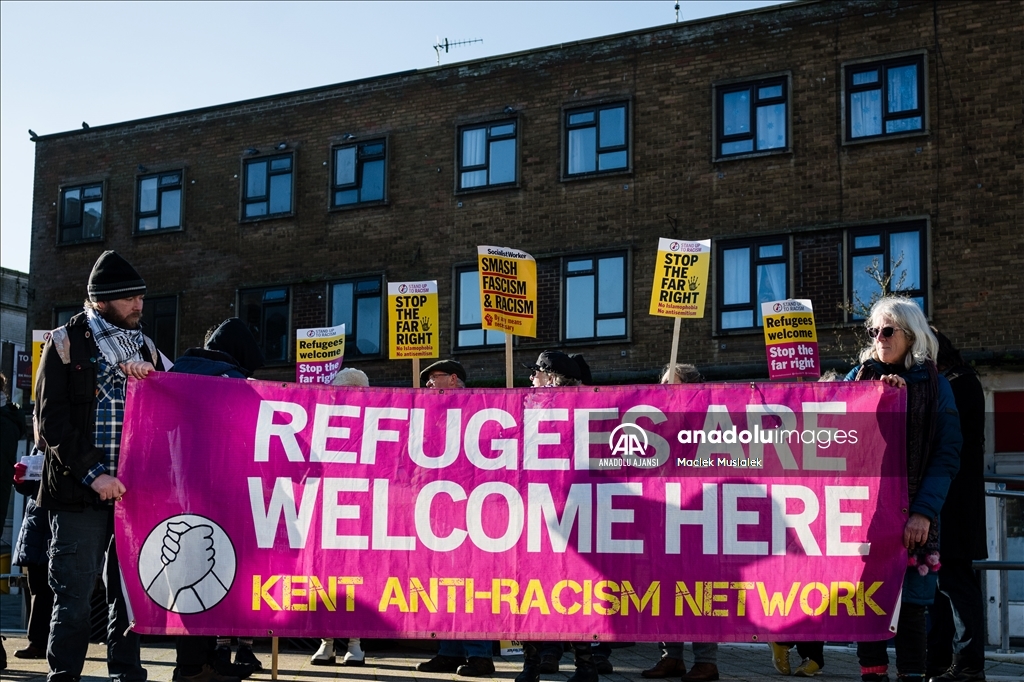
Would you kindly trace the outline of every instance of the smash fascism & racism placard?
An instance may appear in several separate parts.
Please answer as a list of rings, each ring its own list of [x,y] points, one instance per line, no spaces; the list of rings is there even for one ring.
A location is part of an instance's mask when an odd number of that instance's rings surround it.
[[[439,357],[439,345],[437,329],[438,311],[438,293],[436,281],[388,283],[389,317],[389,359],[435,358]]]
[[[805,377],[816,378],[820,377],[818,345],[811,301],[806,299],[790,299],[778,301],[761,303],[769,375],[772,380],[786,378]]]
[[[696,318],[703,318],[705,305],[711,244],[710,240],[694,241],[673,240],[661,238],[659,244],[649,314],[659,316]]]
[[[482,329],[499,331],[514,335],[536,337],[537,294],[536,262],[530,254],[514,248],[490,246],[478,246],[478,267],[480,282],[482,317]]]

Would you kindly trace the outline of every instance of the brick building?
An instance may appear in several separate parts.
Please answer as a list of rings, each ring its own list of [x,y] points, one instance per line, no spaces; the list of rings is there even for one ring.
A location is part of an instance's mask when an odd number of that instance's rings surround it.
[[[434,68],[418,70],[37,138],[29,324],[50,329],[80,307],[89,268],[102,249],[122,252],[148,280],[147,325],[169,357],[200,343],[207,327],[235,314],[255,324],[271,364],[260,376],[284,380],[294,376],[294,329],[346,322],[350,333],[345,363],[363,368],[375,384],[408,383],[409,363],[386,360],[386,282],[437,279],[440,293],[442,354],[460,358],[474,380],[503,383],[503,340],[480,330],[474,248],[483,243],[522,249],[537,257],[540,286],[538,337],[517,340],[516,361],[532,360],[541,349],[557,347],[586,354],[598,382],[651,380],[669,357],[672,320],[647,315],[658,237],[713,240],[711,289],[704,319],[683,321],[680,356],[714,379],[767,377],[758,301],[787,297],[813,299],[826,366],[849,367],[858,344],[856,304],[879,286],[864,272],[873,262],[980,366],[996,419],[992,471],[1024,474],[1024,439],[1006,430],[1022,396],[1024,207],[1024,14],[1020,1],[803,2]]]
[[[49,328],[79,306],[89,266],[101,249],[115,248],[134,262],[149,282],[148,325],[169,356],[201,341],[205,328],[234,313],[258,323],[269,355],[281,361],[264,375],[289,378],[293,328],[349,322],[348,364],[360,363],[376,382],[405,382],[408,366],[387,361],[381,297],[386,281],[437,279],[441,291],[441,346],[467,363],[474,379],[502,379],[501,338],[480,332],[472,270],[478,243],[518,247],[538,257],[541,286],[538,338],[518,340],[517,354],[525,360],[542,348],[566,346],[587,353],[600,380],[646,380],[668,357],[672,321],[647,315],[657,237],[713,240],[712,289],[704,320],[684,322],[681,358],[694,362],[712,378],[758,377],[766,374],[757,302],[786,296],[813,299],[823,339],[845,338],[823,354],[840,365],[852,356],[856,319],[838,306],[876,287],[862,273],[873,259],[923,303],[930,317],[977,358],[998,358],[1024,350],[1024,309],[1015,272],[1024,262],[1021,230],[1022,66],[1020,3],[810,2],[663,27],[449,66],[420,70],[38,138],[33,226],[31,325]]]

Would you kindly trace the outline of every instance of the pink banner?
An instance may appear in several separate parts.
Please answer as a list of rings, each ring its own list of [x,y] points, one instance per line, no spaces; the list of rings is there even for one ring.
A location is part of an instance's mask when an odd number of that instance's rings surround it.
[[[907,506],[904,457],[905,393],[877,383],[750,384],[458,390],[334,388],[161,373],[130,383],[120,473],[128,491],[117,507],[117,547],[138,632],[299,636],[668,641],[868,640],[888,638],[907,560],[901,541]]]

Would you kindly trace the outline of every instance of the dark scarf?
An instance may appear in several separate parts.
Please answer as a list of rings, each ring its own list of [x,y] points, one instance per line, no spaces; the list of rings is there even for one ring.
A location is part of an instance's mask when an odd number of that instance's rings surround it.
[[[935,364],[929,359],[922,363],[928,377],[924,381],[907,382],[907,435],[906,458],[909,501],[913,502],[919,489],[930,458],[935,435],[938,386],[938,373]],[[860,367],[855,380],[877,380],[887,374],[904,375],[915,370],[920,371],[920,365],[908,370],[901,365],[884,364],[876,360],[869,360]],[[925,547],[916,550],[914,554],[923,556],[939,550],[939,518],[932,519]]]

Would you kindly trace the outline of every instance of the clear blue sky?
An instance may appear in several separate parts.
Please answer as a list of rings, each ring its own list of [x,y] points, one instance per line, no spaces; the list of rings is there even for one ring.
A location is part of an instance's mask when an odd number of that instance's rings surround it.
[[[213,2],[0,2],[0,253],[3,267],[28,271],[34,148],[26,131],[30,128],[40,135],[80,128],[82,121],[100,125],[434,65],[436,39],[455,41],[481,37],[483,43],[454,48],[441,62],[452,63],[675,22],[674,0],[597,2],[559,2]],[[683,21],[777,4],[779,0],[755,1],[680,2]]]

